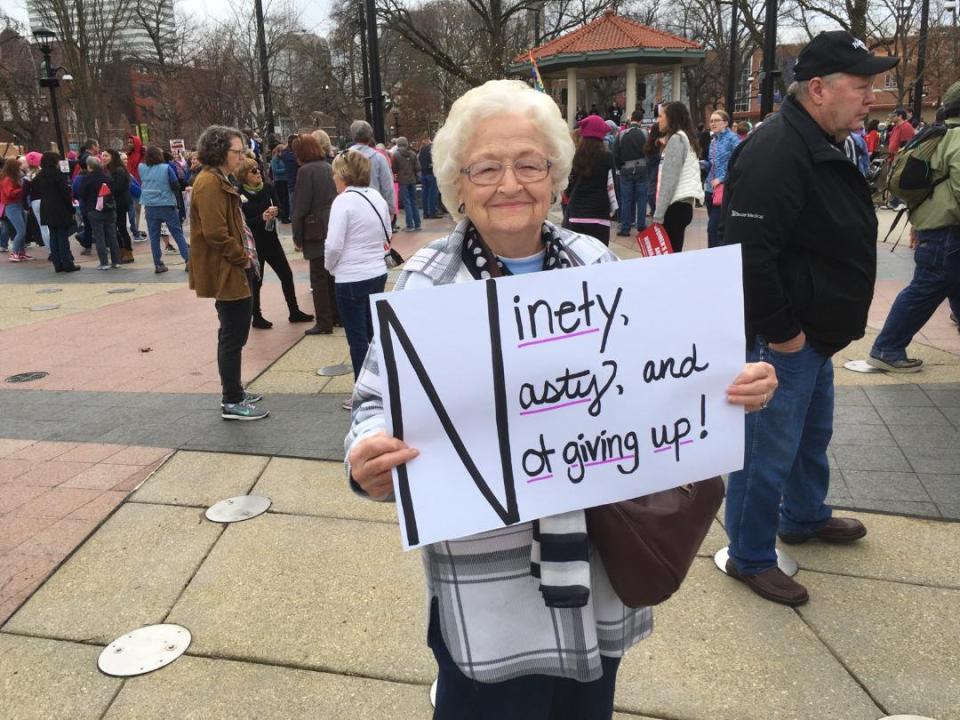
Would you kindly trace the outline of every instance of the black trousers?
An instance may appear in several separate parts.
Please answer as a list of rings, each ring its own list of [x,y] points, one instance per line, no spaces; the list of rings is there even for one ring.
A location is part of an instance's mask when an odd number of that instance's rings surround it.
[[[575,232],[593,237],[597,239],[606,246],[609,246],[610,232],[610,226],[596,223],[581,223],[565,220],[562,226]]]
[[[336,299],[334,277],[324,268],[324,258],[322,254],[319,258],[313,258],[309,260],[310,280],[314,306],[316,326],[323,330],[332,330],[333,326],[341,324]]]
[[[215,304],[220,322],[218,334],[218,367],[222,388],[222,403],[237,403],[243,400],[244,394],[241,378],[242,350],[246,343],[250,332],[252,304],[252,299],[248,297],[243,299],[229,301],[217,300]]]
[[[254,317],[261,315],[261,289],[263,281],[265,266],[269,265],[274,271],[280,280],[283,292],[289,312],[291,313],[298,309],[295,286],[291,268],[279,240],[277,239],[271,242],[257,243],[257,252],[260,270],[260,275],[253,287],[253,301],[252,312]]]
[[[124,250],[132,251],[132,242],[128,230],[128,216],[129,206],[118,206],[116,212],[116,216],[117,236],[120,248]]]
[[[674,252],[678,253],[683,250],[685,230],[692,220],[693,216],[693,204],[682,201],[678,201],[669,205],[665,214],[663,224],[671,243]]]

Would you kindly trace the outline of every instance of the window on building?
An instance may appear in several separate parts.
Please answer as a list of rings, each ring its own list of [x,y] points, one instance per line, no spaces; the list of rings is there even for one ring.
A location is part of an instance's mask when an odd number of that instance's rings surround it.
[[[737,84],[736,101],[734,107],[734,112],[749,112],[751,108],[753,89],[752,79],[753,69],[753,58],[751,57],[748,62],[742,64]]]
[[[896,76],[892,73],[887,73],[884,77],[884,82],[883,89],[888,90],[892,90],[894,91],[898,89]]]

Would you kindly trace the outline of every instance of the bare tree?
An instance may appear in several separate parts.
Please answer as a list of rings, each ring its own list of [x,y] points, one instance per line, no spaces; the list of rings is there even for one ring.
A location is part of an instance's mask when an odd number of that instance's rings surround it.
[[[10,17],[0,16],[0,104],[0,128],[14,140],[14,144],[21,144],[31,148],[41,147],[43,140],[53,139],[43,132],[44,125],[49,129],[49,123],[43,123],[48,106],[46,98],[39,92],[38,75],[39,60],[24,34],[25,28]]]

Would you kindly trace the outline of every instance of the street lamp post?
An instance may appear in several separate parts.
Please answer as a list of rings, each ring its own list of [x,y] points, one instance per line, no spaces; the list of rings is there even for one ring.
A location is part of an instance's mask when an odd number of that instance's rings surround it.
[[[731,9],[730,47],[726,95],[725,103],[727,107],[727,111],[732,122],[736,107],[737,65],[737,60],[738,50],[737,46],[738,28],[738,4],[737,0],[731,0]]]
[[[52,63],[52,49],[49,43],[56,37],[54,32],[42,27],[36,29],[33,34],[39,45],[39,49],[43,55],[43,75],[39,81],[40,87],[49,87],[52,116],[54,123],[57,143],[62,157],[66,159],[66,151],[63,136],[57,99],[56,90],[60,83],[56,73],[64,68],[53,68]]]
[[[779,73],[776,69],[777,16],[778,4],[777,0],[766,0],[765,4],[763,70],[761,74],[761,105],[760,112],[762,120],[773,111],[774,99],[774,88],[775,80]]]
[[[261,0],[255,0],[254,2],[261,84],[261,88],[263,96],[264,110],[266,126],[264,139],[269,142],[275,131],[275,120],[272,101],[272,96],[269,75],[268,56],[266,44],[263,9]]]
[[[370,95],[372,99],[372,123],[376,142],[385,142],[384,121],[384,102],[380,68],[378,31],[375,0],[365,0],[367,39],[367,54],[370,85]]]

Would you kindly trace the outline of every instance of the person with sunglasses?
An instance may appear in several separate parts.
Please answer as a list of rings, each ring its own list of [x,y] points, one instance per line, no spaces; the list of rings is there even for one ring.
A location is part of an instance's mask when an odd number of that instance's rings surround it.
[[[292,323],[310,322],[314,319],[313,315],[302,312],[298,304],[292,271],[276,230],[276,223],[279,212],[279,200],[272,184],[264,180],[259,163],[252,159],[245,157],[235,175],[243,201],[241,206],[246,222],[254,237],[259,267],[258,279],[253,288],[252,327],[258,329],[272,329],[272,323],[263,317],[260,302],[265,265],[269,265],[279,278],[288,309],[288,320]]]

